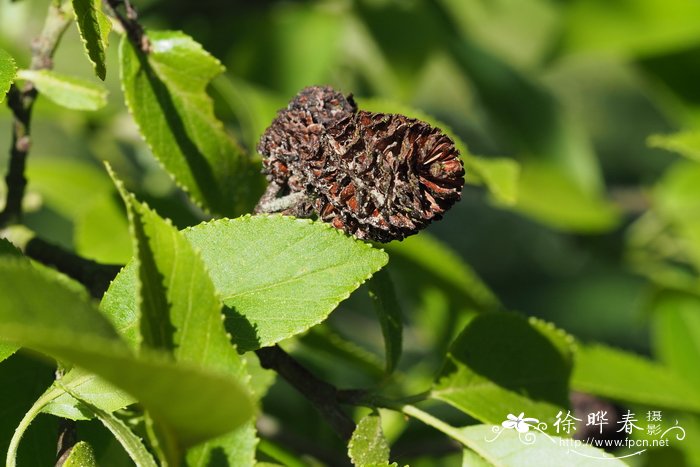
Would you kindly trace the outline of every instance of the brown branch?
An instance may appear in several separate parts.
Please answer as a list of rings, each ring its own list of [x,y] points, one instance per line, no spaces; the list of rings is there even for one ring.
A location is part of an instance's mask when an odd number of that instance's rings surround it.
[[[138,14],[129,0],[103,0],[126,33],[129,39],[134,46],[146,54],[150,53],[151,49],[151,44],[142,27],[138,20]],[[124,13],[120,12],[119,6],[124,6]]]
[[[10,224],[20,223],[22,215],[22,203],[27,181],[24,175],[27,157],[31,144],[30,125],[33,106],[37,96],[37,90],[31,82],[27,82],[21,90],[12,85],[8,94],[8,106],[13,114],[12,144],[10,150],[10,156],[8,172],[5,178],[7,185],[7,194],[5,206],[0,215],[0,227]],[[69,8],[51,1],[42,31],[32,44],[32,55],[30,68],[36,70],[53,68],[52,58],[56,48],[63,34],[70,23],[73,16]]]
[[[338,397],[338,388],[318,378],[282,349],[276,346],[262,348],[255,351],[263,368],[274,370],[314,405],[321,415],[341,438],[346,442],[350,439],[355,428],[355,422],[342,410]]]

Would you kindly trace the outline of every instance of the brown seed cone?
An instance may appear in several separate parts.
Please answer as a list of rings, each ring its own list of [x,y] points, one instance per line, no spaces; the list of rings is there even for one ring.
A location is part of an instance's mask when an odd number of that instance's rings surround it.
[[[258,149],[264,156],[264,170],[271,182],[278,184],[288,193],[305,191],[308,196],[301,206],[296,206],[296,212],[313,212],[323,220],[357,237],[386,242],[414,234],[434,220],[441,218],[444,212],[460,199],[463,183],[464,169],[453,141],[439,130],[421,121],[403,116],[356,111],[353,102],[329,88],[314,87],[303,90],[278,116],[262,137]]]
[[[293,191],[299,191],[305,188],[299,184],[297,165],[317,152],[321,136],[329,126],[358,110],[350,95],[347,100],[342,94],[329,87],[312,86],[306,88],[299,92],[286,108],[279,111],[277,116],[262,136],[257,148],[260,153],[267,157],[263,158],[264,170],[269,180],[283,186],[288,186]]]
[[[385,242],[415,234],[434,220],[439,219],[461,196],[464,174],[464,169],[453,141],[439,130],[421,121],[402,116],[360,111],[329,128],[321,141],[321,148],[314,163],[309,165],[306,180],[308,189],[315,197],[314,209],[322,219],[358,237]]]

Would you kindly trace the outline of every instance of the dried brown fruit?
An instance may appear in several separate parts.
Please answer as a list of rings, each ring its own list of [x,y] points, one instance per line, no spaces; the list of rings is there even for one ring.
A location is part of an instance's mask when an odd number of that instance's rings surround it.
[[[399,115],[374,113],[356,110],[351,98],[347,99],[330,88],[312,87],[304,90],[281,112],[262,138],[258,149],[265,156],[264,169],[271,183],[267,203],[279,194],[289,194],[297,201],[293,207],[285,206],[278,210],[285,213],[300,215],[312,214],[357,237],[386,242],[414,234],[432,221],[440,218],[460,197],[463,184],[464,169],[453,141],[438,129],[424,122]]]

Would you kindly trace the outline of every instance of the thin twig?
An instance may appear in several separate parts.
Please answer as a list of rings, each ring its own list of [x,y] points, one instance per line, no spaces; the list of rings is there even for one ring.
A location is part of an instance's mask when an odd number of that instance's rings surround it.
[[[342,410],[338,397],[338,388],[318,378],[277,345],[258,349],[256,353],[263,368],[274,370],[311,402],[338,435],[346,442],[350,439],[355,428],[355,422]]]
[[[142,26],[138,20],[137,12],[129,0],[102,0],[109,8],[114,16],[123,28],[132,44],[138,49],[147,54],[151,52],[151,43],[146,35]],[[122,4],[126,13],[122,13],[119,8]]]
[[[5,206],[0,215],[0,227],[10,224],[19,223],[22,217],[22,203],[27,181],[24,175],[27,157],[31,144],[31,116],[34,103],[38,93],[32,82],[27,82],[20,91],[14,84],[8,94],[8,106],[13,114],[12,145],[10,151],[10,158],[8,171],[6,176],[7,194]],[[52,57],[61,38],[71,21],[73,16],[69,7],[52,2],[49,7],[43,29],[39,36],[32,42],[32,55],[30,68],[36,70],[53,68]]]

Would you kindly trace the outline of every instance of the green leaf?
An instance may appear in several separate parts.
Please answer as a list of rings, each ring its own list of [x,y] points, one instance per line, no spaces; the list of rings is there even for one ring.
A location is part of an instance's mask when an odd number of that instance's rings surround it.
[[[384,340],[386,365],[385,368],[387,374],[392,373],[396,367],[400,358],[402,349],[402,335],[403,327],[401,310],[391,277],[386,271],[378,271],[368,283],[369,294],[380,323]]]
[[[567,442],[573,442],[534,429],[521,436],[516,430],[500,428],[502,426],[477,425],[460,428],[456,428],[429,414],[413,406],[407,405],[402,408],[402,412],[423,422],[444,433],[474,451],[479,457],[475,466],[490,465],[498,467],[512,467],[550,465],[561,465],[586,467],[599,465],[604,466],[625,467],[627,464],[602,450],[583,444],[574,448],[567,446]],[[465,453],[465,458],[473,458],[475,454]]]
[[[97,467],[97,462],[92,448],[86,441],[80,441],[71,448],[70,453],[63,463],[63,467]]]
[[[364,110],[386,113],[395,113],[418,119],[428,123],[435,127],[440,129],[452,139],[460,153],[467,173],[466,178],[467,182],[479,184],[483,183],[490,191],[495,200],[505,204],[513,204],[517,197],[517,189],[519,173],[519,165],[516,160],[505,158],[483,158],[471,154],[466,145],[456,133],[444,123],[431,116],[412,108],[395,102],[369,99],[362,99],[359,106]]]
[[[648,143],[651,147],[661,148],[677,153],[697,162],[700,162],[700,132],[693,130],[689,130],[671,134],[661,134],[649,136]]]
[[[0,48],[0,103],[4,102],[5,97],[13,81],[14,81],[17,70],[16,64],[13,57],[8,53],[4,49]]]
[[[0,258],[4,256],[17,257],[21,257],[22,253],[10,242],[4,238],[0,238]],[[0,342],[0,363],[15,353],[18,348],[17,346],[9,343]]]
[[[521,437],[515,429],[504,429],[494,441],[496,435],[493,430],[494,426],[482,425],[476,425],[458,429],[459,433],[457,440],[473,449],[483,460],[485,465],[489,465],[497,467],[519,467],[525,465],[540,466],[549,465],[553,466],[590,467],[598,466],[627,467],[626,463],[603,450],[581,442],[574,448],[574,440],[552,436],[532,430]]]
[[[105,52],[108,45],[108,36],[112,26],[108,17],[102,12],[100,0],[72,0],[73,8],[75,12],[77,24],[84,47],[89,59],[93,65],[95,73],[100,79],[104,80],[106,76],[106,59]]]
[[[389,446],[383,434],[381,423],[381,419],[378,413],[371,413],[360,420],[352,436],[348,446],[349,455],[353,465],[360,467],[373,466],[381,466],[389,464]]]
[[[568,405],[568,381],[571,370],[571,352],[563,335],[557,334],[539,324],[533,325],[526,318],[513,313],[483,313],[473,318],[451,346],[446,364],[432,390],[431,397],[444,401],[481,421],[497,424],[503,421],[508,413],[523,412],[542,421],[548,421],[555,418],[557,412]]]
[[[120,44],[121,78],[127,105],[147,143],[155,156],[180,186],[189,192],[195,202],[216,213],[229,216],[249,212],[261,194],[263,185],[259,162],[245,155],[224,129],[222,123],[215,117],[211,100],[205,91],[211,79],[223,71],[222,65],[190,37],[178,32],[149,32],[152,49],[147,56],[133,47],[125,36]]]
[[[229,375],[246,384],[249,378],[244,362],[237,352],[223,326],[222,302],[200,256],[182,233],[131,195],[124,193],[136,242],[140,281],[141,327],[144,345],[162,348],[172,353],[177,361],[195,364]],[[206,465],[215,451],[226,453],[227,458],[236,460],[236,465],[253,465],[257,440],[252,420],[237,430],[218,439],[209,441],[196,447],[187,454],[189,465]]]
[[[514,209],[524,213],[544,223],[565,231],[588,232],[599,232],[609,230],[619,222],[620,218],[617,208],[601,196],[597,194],[588,192],[577,186],[575,180],[564,171],[551,165],[533,162],[523,165],[519,187],[519,196]]]
[[[42,412],[75,420],[90,418],[84,412],[84,404],[89,404],[106,412],[111,413],[132,404],[136,401],[133,397],[99,377],[80,368],[73,368],[53,384],[42,397],[46,400],[46,405],[42,408]]]
[[[183,231],[186,238],[199,252],[218,292],[225,304],[226,325],[240,353],[270,345],[302,332],[326,319],[332,310],[354,290],[387,262],[387,254],[365,243],[350,237],[324,223],[281,216],[245,216],[234,220],[224,219],[198,225]],[[103,310],[121,323],[117,327],[129,328],[135,321],[135,268],[130,264],[117,276],[107,293],[102,305]]]
[[[98,110],[106,105],[108,92],[103,86],[80,78],[65,75],[49,70],[21,70],[17,73],[18,78],[31,81],[41,93],[55,103],[64,107],[77,110]]]
[[[54,368],[37,361],[21,352],[12,356],[0,364],[0,414],[0,457],[8,465],[15,461],[16,447],[12,453],[9,446],[13,436],[19,428],[24,434],[24,428],[21,427],[22,421],[35,402],[52,382],[54,377]],[[55,445],[57,429],[57,419],[50,417],[41,417],[32,423],[27,432],[25,442],[20,447],[17,461],[21,465],[52,465],[55,461],[55,455],[52,449],[36,449],[35,446],[44,446]]]
[[[654,346],[661,361],[676,373],[680,375],[695,387],[700,387],[700,369],[697,364],[700,360],[700,297],[683,292],[665,291],[657,295],[653,303],[652,326],[652,334]]]
[[[87,406],[88,414],[98,418],[107,429],[111,432],[114,437],[122,446],[131,459],[133,460],[136,466],[143,467],[156,467],[157,465],[149,451],[147,450],[142,441],[129,427],[126,423],[110,413],[101,410],[95,407]]]
[[[681,50],[686,50],[700,42],[700,35],[694,19],[700,15],[700,4],[691,0],[648,0],[618,1],[611,9],[611,4],[605,0],[580,0],[572,2],[567,8],[565,31],[563,46],[573,52],[601,52],[630,58],[650,56]],[[644,27],[644,34],[639,34],[640,27]]]
[[[662,365],[633,354],[601,345],[579,346],[576,355],[576,361],[571,383],[573,389],[616,400],[647,405],[660,409],[675,409],[700,413],[700,393],[691,383]]]
[[[176,364],[159,354],[144,352],[136,357],[91,303],[86,295],[67,288],[52,276],[25,263],[5,261],[0,262],[0,338],[75,364],[93,372],[136,397],[154,417],[173,431],[184,444],[190,445],[230,431],[245,422],[252,414],[252,405],[247,392],[236,379],[192,365]]]
[[[436,284],[442,289],[448,286],[456,291],[461,305],[471,305],[480,310],[487,310],[498,309],[500,305],[496,297],[469,266],[452,250],[435,238],[426,233],[420,235],[408,237],[401,242],[393,242],[383,245],[391,255],[393,262],[400,258],[408,263],[405,267],[397,268],[397,272],[406,273],[414,277],[416,269],[421,268],[434,277]]]

